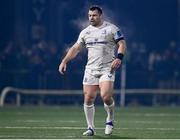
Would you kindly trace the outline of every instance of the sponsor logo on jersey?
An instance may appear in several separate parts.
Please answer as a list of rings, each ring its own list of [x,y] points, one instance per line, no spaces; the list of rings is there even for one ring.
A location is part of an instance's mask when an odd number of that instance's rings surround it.
[[[89,35],[90,33],[90,31],[87,31],[85,34]]]
[[[114,38],[117,39],[122,38],[120,37],[124,37],[123,36],[120,31],[117,31],[115,34]]]
[[[106,30],[104,30],[103,29],[102,34],[106,34]]]
[[[89,45],[102,44],[107,44],[107,42],[103,41],[98,41],[100,42],[96,41],[95,41],[93,42],[86,42],[85,45]]]
[[[99,41],[98,40],[98,38],[95,38],[95,42]]]

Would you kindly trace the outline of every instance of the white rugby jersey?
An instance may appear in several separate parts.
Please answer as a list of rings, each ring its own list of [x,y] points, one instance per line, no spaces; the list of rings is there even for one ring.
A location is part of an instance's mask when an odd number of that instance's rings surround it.
[[[119,28],[112,24],[108,22],[104,21],[102,25],[98,27],[93,27],[95,26],[89,25],[88,27],[81,31],[81,32],[77,41],[78,44],[81,44],[81,46],[85,46],[88,50],[88,59],[86,67],[87,68],[95,70],[99,70],[103,68],[110,68],[111,66],[111,62],[113,61],[115,48],[117,42],[120,40],[124,39],[124,37]]]

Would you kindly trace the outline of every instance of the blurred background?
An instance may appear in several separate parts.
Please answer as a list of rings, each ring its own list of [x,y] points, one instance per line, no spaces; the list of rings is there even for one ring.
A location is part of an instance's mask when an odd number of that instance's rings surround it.
[[[59,63],[66,53],[69,47],[76,41],[81,30],[88,24],[87,19],[87,12],[90,5],[95,4],[100,5],[104,11],[104,18],[120,27],[125,36],[127,43],[127,51],[123,70],[125,74],[122,74],[122,68],[117,71],[116,76],[115,89],[118,90],[114,96],[117,105],[120,104],[121,97],[120,90],[122,86],[122,76],[126,75],[123,80],[125,89],[144,89],[144,94],[135,90],[125,96],[124,103],[127,106],[136,106],[143,105],[147,106],[156,105],[163,105],[180,106],[180,97],[179,93],[180,85],[180,0],[127,0],[109,0],[105,1],[101,0],[80,0],[76,1],[72,0],[1,0],[0,3],[0,93],[6,87],[12,87],[20,89],[41,90],[49,91],[54,90],[64,92],[68,90],[69,94],[56,94],[44,95],[36,93],[36,91],[32,94],[21,94],[20,104],[25,105],[38,105],[42,104],[49,105],[83,105],[83,97],[82,93],[76,94],[78,90],[82,90],[82,81],[85,64],[87,59],[86,50],[82,50],[78,56],[74,60],[69,63],[67,72],[64,76],[60,75],[58,71]],[[4,100],[5,103],[15,105],[18,92],[10,91]],[[97,104],[103,104],[99,97],[95,100]],[[149,89],[155,89],[155,92],[149,92]]]

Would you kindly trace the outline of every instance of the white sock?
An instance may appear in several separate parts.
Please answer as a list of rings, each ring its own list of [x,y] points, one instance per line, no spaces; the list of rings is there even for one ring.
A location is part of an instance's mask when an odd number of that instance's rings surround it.
[[[110,105],[108,105],[104,103],[104,107],[107,113],[106,123],[107,122],[114,121],[114,110],[115,104],[113,100],[113,103]]]
[[[88,105],[84,104],[84,111],[87,123],[88,127],[89,129],[89,127],[93,129],[94,129],[94,119],[95,109],[94,104],[90,105]]]

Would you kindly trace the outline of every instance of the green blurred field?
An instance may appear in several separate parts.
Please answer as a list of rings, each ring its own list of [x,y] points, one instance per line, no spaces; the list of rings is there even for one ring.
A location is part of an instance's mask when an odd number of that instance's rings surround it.
[[[96,113],[95,117],[96,131],[97,135],[93,137],[86,137],[82,136],[82,132],[85,130],[86,126],[84,115],[82,107],[64,107],[58,106],[60,107],[10,107],[0,108],[0,139],[16,139],[14,138],[22,139],[34,139],[38,138],[45,139],[55,139],[53,138],[62,139],[80,139],[93,138],[97,139],[106,138],[114,139],[139,138],[143,139],[160,138],[166,139],[171,138],[180,138],[180,108],[171,107],[155,108],[144,108],[140,107],[132,108],[122,108],[116,107],[116,119],[114,133],[110,136],[104,136],[104,128],[105,112],[103,107],[96,107]]]

